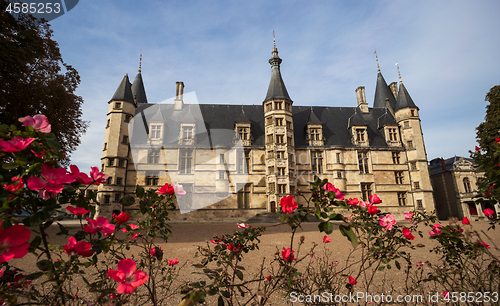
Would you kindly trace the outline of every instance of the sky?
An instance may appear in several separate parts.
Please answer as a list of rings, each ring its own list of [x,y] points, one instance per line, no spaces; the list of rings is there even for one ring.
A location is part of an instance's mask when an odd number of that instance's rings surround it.
[[[498,38],[500,1],[372,0],[360,1],[157,1],[107,0],[103,1],[81,1],[68,13],[50,22],[64,61],[76,68],[82,79],[76,93],[84,98],[83,117],[90,125],[71,161],[82,169],[100,165],[108,104],[124,75],[128,72],[131,82],[136,76],[142,49],[142,75],[149,103],[165,101],[175,96],[175,81],[182,81],[185,85],[185,93],[194,91],[200,104],[262,105],[272,72],[268,61],[271,56],[274,32],[279,55],[283,60],[280,71],[294,105],[339,106],[350,107],[357,106],[355,88],[365,85],[367,102],[373,105],[377,73],[376,50],[382,74],[388,83],[399,80],[395,62],[399,64],[402,79],[413,100],[418,107],[428,160],[439,157],[468,156],[475,145],[475,129],[484,119],[486,105],[485,96],[491,87],[500,84],[500,42]]]

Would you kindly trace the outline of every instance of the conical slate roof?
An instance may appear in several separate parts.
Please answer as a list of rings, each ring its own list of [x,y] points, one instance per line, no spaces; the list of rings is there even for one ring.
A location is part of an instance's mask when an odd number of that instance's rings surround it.
[[[309,117],[307,121],[307,124],[321,124],[321,122],[318,118],[314,113],[312,108],[311,106],[311,111]]]
[[[238,116],[235,121],[236,124],[236,122],[245,123],[250,123],[250,120],[246,114],[244,110],[243,105],[242,105],[240,114]]]
[[[268,90],[266,97],[264,101],[266,101],[275,98],[283,98],[291,100],[286,89],[285,85],[281,76],[280,69],[280,63],[283,61],[278,57],[278,52],[276,47],[274,46],[271,59],[269,61],[272,67],[272,71],[271,78]]]
[[[131,88],[133,96],[134,97],[137,104],[142,103],[148,103],[144,86],[141,72],[139,72],[136,76],[133,83]]]
[[[397,110],[410,107],[419,109],[418,108],[413,101],[405,87],[403,83],[401,82],[399,87],[398,96],[397,102],[395,110]]]
[[[387,97],[389,99],[389,103],[392,109],[394,110],[396,106],[396,100],[391,90],[388,86],[385,80],[380,72],[378,72],[376,88],[374,100],[374,108],[385,108],[386,106],[386,101]]]
[[[134,103],[133,94],[132,95],[131,85],[129,81],[128,74],[125,74],[125,75],[122,80],[111,100],[117,100],[128,101]]]

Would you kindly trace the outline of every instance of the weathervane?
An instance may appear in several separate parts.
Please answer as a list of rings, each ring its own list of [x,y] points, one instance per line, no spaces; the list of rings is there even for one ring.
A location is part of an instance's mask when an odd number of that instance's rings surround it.
[[[379,61],[378,60],[378,56],[376,51],[376,49],[374,53],[376,56],[377,68],[378,72],[380,72]]]
[[[276,48],[275,40],[275,36],[274,29],[272,34],[273,36],[274,48]]]
[[[398,62],[395,63],[395,64],[397,67],[399,78],[400,83],[402,83],[402,80],[399,67]]]
[[[141,48],[140,59],[138,72],[141,73],[141,69],[142,57],[142,50]]]

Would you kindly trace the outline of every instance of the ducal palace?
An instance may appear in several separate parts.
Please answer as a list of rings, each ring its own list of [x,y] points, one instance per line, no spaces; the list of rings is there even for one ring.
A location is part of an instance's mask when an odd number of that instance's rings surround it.
[[[309,101],[302,101],[296,106],[288,93],[280,71],[282,60],[275,45],[270,59],[271,77],[266,97],[256,105],[235,105],[190,103],[182,82],[177,82],[175,98],[169,103],[148,103],[140,67],[132,85],[126,74],[109,102],[101,162],[101,170],[109,176],[107,184],[98,186],[98,198],[102,215],[123,209],[119,200],[125,196],[134,195],[137,184],[155,190],[167,182],[182,185],[187,194],[177,200],[180,210],[173,214],[182,221],[200,217],[206,220],[245,220],[257,214],[278,211],[281,197],[293,194],[298,203],[306,203],[297,191],[309,198],[309,183],[316,176],[326,178],[348,198],[368,199],[369,195],[376,193],[382,200],[378,207],[402,220],[403,213],[414,209],[435,210],[426,152],[418,109],[401,80],[387,85],[379,68],[373,105],[369,107],[365,95],[365,88],[361,86],[356,89],[357,104],[345,107],[306,106]]]

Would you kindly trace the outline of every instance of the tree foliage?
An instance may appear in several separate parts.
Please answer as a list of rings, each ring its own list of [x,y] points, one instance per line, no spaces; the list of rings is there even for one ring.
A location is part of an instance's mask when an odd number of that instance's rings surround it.
[[[52,39],[52,31],[49,24],[43,20],[37,19],[27,14],[21,14],[14,16],[5,11],[9,1],[14,4],[15,0],[0,0],[0,123],[20,125],[17,119],[26,115],[45,114],[51,123],[53,132],[62,146],[62,152],[69,153],[74,151],[80,143],[80,136],[85,133],[89,123],[82,120],[82,110],[83,98],[74,93],[80,81],[78,73],[74,68],[63,61],[57,42]]]
[[[480,147],[488,152],[494,152],[496,144],[495,138],[500,137],[500,84],[491,88],[487,94],[485,100],[489,102],[489,104],[486,108],[485,122],[482,123],[476,128],[477,132],[476,138],[478,142]]]

